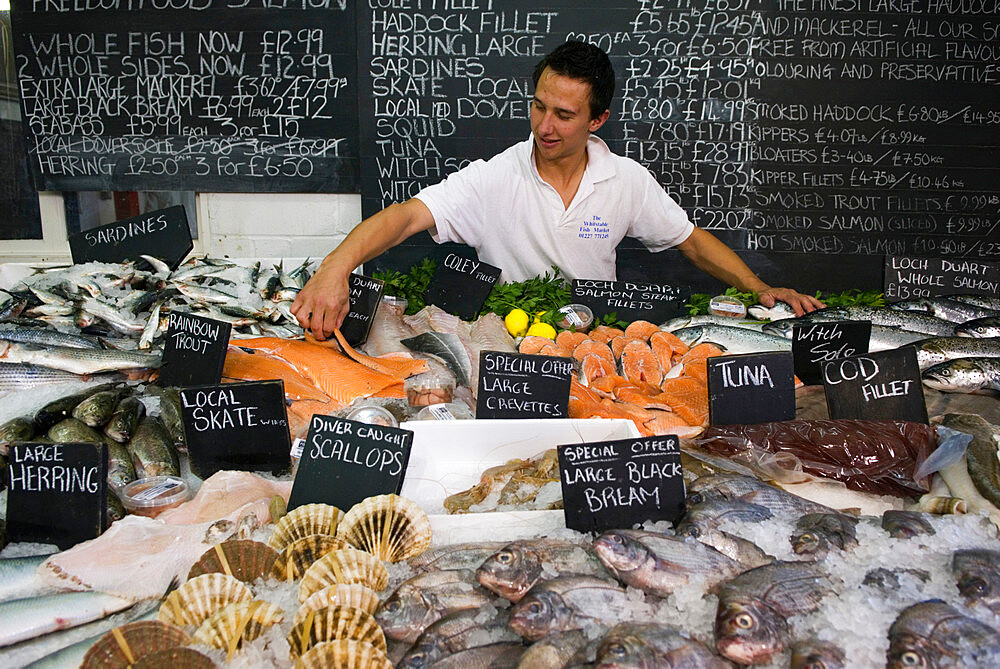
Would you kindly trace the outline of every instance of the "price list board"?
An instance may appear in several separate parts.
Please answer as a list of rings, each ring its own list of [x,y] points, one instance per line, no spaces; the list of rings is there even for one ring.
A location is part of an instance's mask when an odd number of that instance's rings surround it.
[[[355,7],[346,0],[108,0],[100,2],[14,0],[12,13],[18,78],[31,167],[40,190],[186,190],[232,192],[358,192],[357,72]]]
[[[533,64],[566,39],[584,40],[608,51],[619,79],[609,121],[598,133],[614,151],[643,163],[696,223],[769,271],[767,279],[806,288],[855,287],[860,280],[879,285],[883,255],[949,255],[982,259],[1000,254],[1000,169],[989,159],[1000,147],[1000,112],[996,111],[999,3],[994,0],[547,0],[525,7],[513,0],[417,0],[407,3],[370,3],[358,9],[363,211],[365,215],[412,196],[473,160],[485,159],[528,137]],[[650,255],[637,265],[640,276],[663,282],[680,281],[689,270]],[[636,279],[633,268],[620,267],[620,278]],[[802,253],[817,262],[802,266]]]

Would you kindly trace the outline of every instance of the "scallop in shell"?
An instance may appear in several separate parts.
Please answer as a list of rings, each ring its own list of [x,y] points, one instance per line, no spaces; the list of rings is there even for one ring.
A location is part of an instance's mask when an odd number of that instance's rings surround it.
[[[338,640],[318,643],[301,656],[295,665],[295,669],[392,669],[392,664],[383,653],[370,644],[351,639],[340,639]]]
[[[188,634],[178,626],[158,621],[147,620],[128,623],[106,633],[87,650],[81,665],[82,669],[123,669],[133,664],[138,659],[157,651],[186,645],[190,640]]]
[[[194,642],[222,649],[227,651],[227,659],[231,659],[237,649],[246,641],[252,641],[261,635],[266,627],[282,622],[284,618],[283,612],[277,605],[261,600],[254,600],[249,602],[239,602],[230,604],[215,612],[204,621],[192,637]]]
[[[351,548],[345,548],[329,552],[313,564],[304,574],[299,587],[299,601],[303,602],[312,594],[330,585],[341,584],[360,583],[377,592],[382,590],[388,585],[388,573],[382,562],[368,553]]]
[[[192,567],[188,575],[189,579],[208,573],[223,573],[234,577],[243,582],[251,582],[270,572],[278,554],[274,549],[264,543],[247,540],[229,540],[214,546],[203,554],[199,560]]]
[[[304,653],[317,643],[339,639],[352,639],[369,643],[384,654],[386,649],[386,640],[381,628],[372,615],[362,609],[340,606],[329,606],[318,610],[308,612],[302,621],[293,626],[287,637],[290,648],[290,654],[294,658]]]
[[[181,667],[185,669],[215,669],[216,665],[209,657],[191,648],[183,647],[178,647],[152,653],[138,660],[132,665],[132,669],[177,669]]]
[[[369,552],[382,560],[397,562],[419,554],[426,550],[431,541],[431,528],[428,516],[414,501],[391,494],[368,498],[357,504],[343,517],[335,535],[358,548]]]
[[[324,504],[307,504],[295,508],[282,517],[275,525],[274,530],[267,544],[279,551],[297,539],[316,534],[329,535],[334,536],[339,523],[344,516],[343,512],[336,507]]]
[[[313,594],[304,601],[293,619],[293,624],[299,623],[309,611],[321,609],[331,605],[346,606],[362,609],[374,615],[380,603],[380,598],[372,589],[362,584],[356,583],[352,584],[339,584],[328,586]]]
[[[350,546],[346,542],[329,535],[311,535],[296,540],[285,547],[278,555],[271,572],[271,576],[278,579],[287,581],[300,579],[313,563],[328,552]]]
[[[181,626],[188,625],[199,625],[214,612],[230,603],[242,601],[249,601],[253,599],[252,593],[246,585],[234,577],[218,573],[210,573],[193,578],[168,595],[159,609],[158,620],[164,622]]]

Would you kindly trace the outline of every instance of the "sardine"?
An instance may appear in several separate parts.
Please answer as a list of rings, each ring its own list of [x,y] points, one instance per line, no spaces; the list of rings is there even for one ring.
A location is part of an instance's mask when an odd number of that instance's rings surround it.
[[[983,357],[1000,358],[1000,337],[984,338],[957,337],[935,337],[922,340],[914,345],[917,355],[918,365],[922,371],[932,366],[954,359],[968,357]]]
[[[748,329],[717,325],[698,325],[677,330],[672,333],[689,346],[705,342],[716,344],[728,354],[737,354],[770,351],[791,351],[791,342],[781,337]]]
[[[796,554],[819,558],[825,557],[831,549],[837,549],[842,551],[851,550],[857,546],[856,526],[859,521],[856,517],[834,512],[806,514],[796,521],[795,528],[790,538],[793,550]]]
[[[139,424],[127,447],[135,467],[136,477],[141,478],[165,475],[179,476],[180,472],[177,453],[172,445],[172,441],[165,427],[159,418],[146,416]]]
[[[889,648],[887,654],[887,669],[906,669],[912,667],[925,667],[929,669],[976,667],[1000,667],[1000,633],[978,620],[965,616],[956,609],[940,600],[930,600],[915,604],[903,610],[889,628]]]
[[[424,573],[403,582],[391,596],[382,603],[376,612],[375,617],[387,638],[413,643],[428,626],[449,614],[464,609],[477,609],[490,602],[492,596],[476,583],[474,573],[469,570],[449,570]]]
[[[1000,317],[986,317],[986,318],[971,320],[956,326],[955,331],[956,336],[980,338],[987,337],[1000,337]]]
[[[1000,552],[986,549],[967,549],[957,551],[953,554],[951,566],[959,591],[966,600],[967,604],[981,603],[1000,616]]]
[[[418,571],[453,570],[458,569],[476,569],[480,566],[493,554],[505,546],[505,542],[477,542],[471,543],[453,544],[432,548],[406,561],[411,569]]]
[[[161,353],[144,353],[136,351],[82,349],[66,347],[44,346],[14,342],[0,339],[0,355],[6,362],[37,364],[78,374],[87,375],[101,372],[136,369],[154,369],[160,366],[162,358]]]
[[[447,615],[426,628],[410,649],[395,666],[404,669],[423,669],[453,654],[476,647],[505,642],[520,642],[521,638],[509,628],[506,612],[494,610],[490,613],[484,614],[478,609],[467,609]]]
[[[793,645],[790,663],[790,669],[847,669],[845,653],[840,647],[828,642],[824,642],[814,638],[798,641]]]
[[[971,435],[973,438],[966,451],[968,471],[974,485],[981,495],[1000,509],[1000,460],[997,455],[1000,448],[1000,427],[993,425],[978,415],[947,413],[942,421],[943,426]]]
[[[635,603],[629,599],[625,590],[612,581],[589,576],[577,576],[567,575],[537,584],[510,610],[510,627],[521,636],[531,641],[536,641],[550,634],[584,628],[593,623],[614,624],[628,620]]]
[[[13,558],[0,558],[0,601],[5,601],[34,596],[49,589],[38,576],[36,570],[51,554],[37,555]]]
[[[970,393],[979,393],[985,391],[1000,391],[1000,358],[982,357],[964,357],[935,365],[925,370],[921,376],[923,384],[933,389],[949,392]]]
[[[132,606],[132,601],[101,593],[90,591],[68,592],[7,601],[0,603],[0,647],[5,646],[61,629],[80,625]]]
[[[787,618],[816,610],[824,596],[832,591],[833,585],[818,565],[811,562],[779,562],[747,571],[724,583],[718,589],[719,600],[715,623],[716,648],[724,657],[740,664],[756,664],[768,662],[774,654],[784,650],[793,637]]]
[[[476,573],[479,583],[488,589],[513,602],[517,602],[535,585],[544,579],[567,573],[605,577],[609,576],[592,548],[567,541],[545,539],[534,539],[514,542],[505,546],[482,562]]]
[[[101,319],[117,331],[130,336],[143,330],[144,324],[129,318],[116,306],[97,299],[89,298],[80,301],[80,307],[85,311]]]
[[[674,669],[731,669],[733,665],[719,657],[707,647],[674,627],[653,623],[622,623],[614,627],[603,637],[597,650],[595,669],[651,669],[655,667]]]
[[[116,405],[110,418],[104,428],[104,434],[114,441],[123,444],[128,442],[135,432],[140,420],[145,414],[145,406],[136,396],[130,396],[124,398]]]
[[[895,302],[888,305],[889,308],[907,311],[914,311],[926,313],[936,317],[956,323],[961,323],[980,318],[1000,316],[999,311],[955,300],[945,296],[933,296],[935,297],[919,298]]]
[[[926,514],[915,511],[890,509],[885,511],[882,516],[881,525],[891,538],[910,538],[921,535],[935,535],[935,530],[926,518]]]

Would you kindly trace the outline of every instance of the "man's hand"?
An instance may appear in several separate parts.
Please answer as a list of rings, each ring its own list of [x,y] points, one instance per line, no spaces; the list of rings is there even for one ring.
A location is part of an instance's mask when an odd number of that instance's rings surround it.
[[[797,316],[799,316],[827,306],[817,299],[811,296],[802,294],[790,288],[769,288],[759,292],[758,297],[759,302],[766,307],[770,308],[774,306],[777,300],[787,303],[794,311]]]
[[[350,309],[349,299],[348,274],[329,262],[327,258],[299,293],[291,308],[292,313],[302,327],[311,332],[316,339],[324,340],[330,336],[335,328],[339,328]]]

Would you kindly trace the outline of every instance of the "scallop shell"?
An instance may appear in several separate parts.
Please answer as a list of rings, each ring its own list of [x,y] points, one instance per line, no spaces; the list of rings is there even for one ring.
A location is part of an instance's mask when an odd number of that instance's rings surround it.
[[[298,624],[309,611],[321,609],[331,605],[346,606],[362,609],[374,615],[380,603],[380,598],[373,590],[362,584],[356,583],[352,584],[338,584],[329,586],[313,594],[304,601],[293,619],[293,624]]]
[[[349,546],[346,542],[329,535],[311,535],[294,541],[281,551],[273,565],[271,576],[278,579],[287,581],[300,579],[311,565],[322,556],[333,550],[337,550]]]
[[[344,517],[344,513],[336,507],[324,504],[307,504],[295,508],[282,517],[276,524],[268,543],[274,549],[280,551],[297,539],[316,534],[321,534],[334,536],[340,520]]]
[[[318,643],[300,657],[294,666],[295,669],[392,669],[392,664],[383,653],[370,644],[351,639],[341,639],[337,640]]]
[[[383,653],[386,651],[386,640],[381,628],[372,615],[362,609],[340,606],[331,606],[309,612],[303,620],[293,626],[287,637],[292,658],[299,656],[318,643],[340,639],[353,639],[370,644]]]
[[[353,507],[340,522],[336,536],[347,541],[353,546],[371,553],[380,559],[392,562],[397,562],[419,554],[426,550],[431,541],[431,528],[428,516],[414,501],[390,494],[367,498]]]
[[[205,655],[193,649],[184,647],[178,647],[152,653],[138,660],[132,665],[132,669],[176,669],[180,668],[187,669],[215,669],[215,663]]]
[[[230,603],[242,601],[248,601],[253,599],[252,593],[246,585],[234,577],[218,573],[210,573],[193,578],[168,595],[158,612],[159,621],[181,626],[188,625],[199,625],[214,612]]]
[[[128,623],[106,633],[87,650],[81,665],[81,669],[123,669],[134,663],[137,659],[157,651],[185,645],[191,640],[188,634],[180,627],[162,622],[149,620]]]
[[[246,540],[230,540],[214,546],[204,553],[187,574],[189,579],[208,573],[223,573],[234,577],[243,582],[251,582],[270,572],[278,554],[274,549],[264,543]]]
[[[377,592],[382,590],[388,585],[388,573],[382,562],[370,554],[351,548],[345,548],[329,552],[310,566],[304,575],[299,587],[299,601],[303,602],[312,594],[330,585],[360,583]]]
[[[237,648],[241,647],[244,641],[252,641],[261,635],[266,627],[282,622],[284,618],[283,612],[277,605],[261,600],[255,600],[248,602],[239,602],[230,604],[215,612],[204,621],[192,637],[193,642],[222,649],[227,651],[227,660],[231,660]]]

